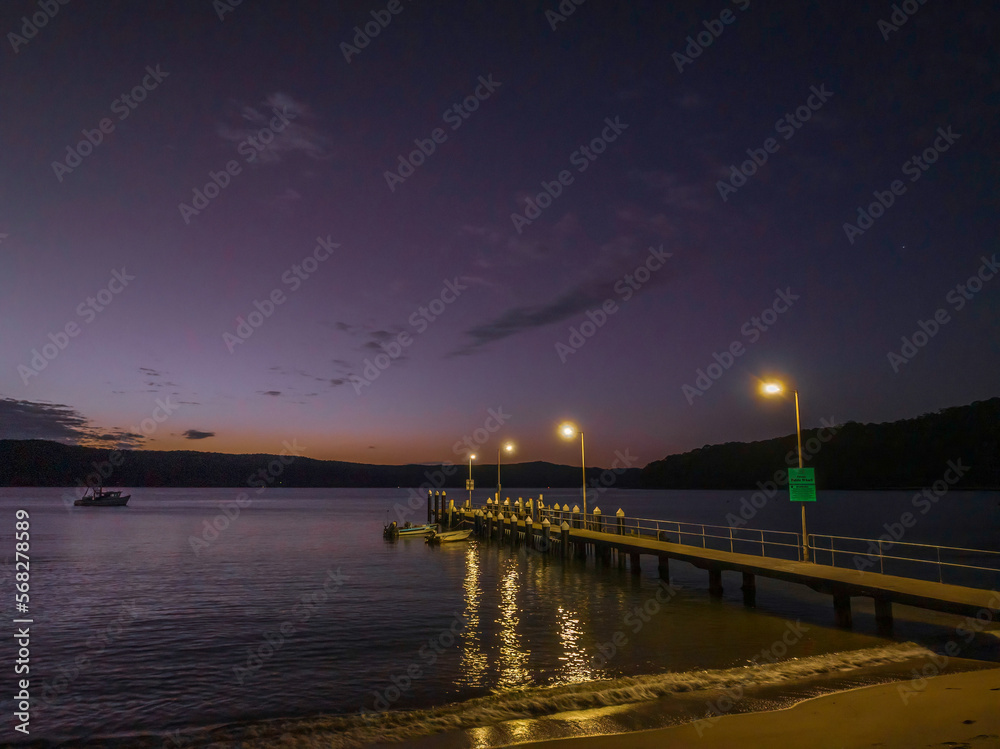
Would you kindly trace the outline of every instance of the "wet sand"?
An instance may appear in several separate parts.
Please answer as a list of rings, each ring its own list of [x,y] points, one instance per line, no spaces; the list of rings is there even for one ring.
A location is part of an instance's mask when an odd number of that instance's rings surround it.
[[[786,709],[721,716],[662,729],[613,735],[570,738],[522,744],[518,746],[558,749],[649,749],[697,747],[701,749],[759,748],[781,746],[802,746],[814,749],[916,749],[926,747],[961,749],[1000,749],[1000,668],[933,677],[921,682],[909,681],[864,687],[805,700]]]

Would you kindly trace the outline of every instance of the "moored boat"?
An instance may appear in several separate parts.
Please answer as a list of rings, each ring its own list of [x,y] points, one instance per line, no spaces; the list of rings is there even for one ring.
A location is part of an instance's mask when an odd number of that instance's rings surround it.
[[[443,533],[433,532],[424,539],[426,543],[434,545],[444,543],[465,541],[473,534],[471,529],[466,530],[448,531]]]
[[[131,494],[122,496],[122,490],[106,490],[102,487],[91,487],[86,494],[82,497],[74,502],[74,506],[115,507],[121,507],[126,506]]]
[[[424,536],[437,530],[437,524],[429,524],[417,526],[413,526],[408,520],[403,527],[398,526],[397,521],[393,521],[384,526],[383,538],[392,539],[402,537]]]

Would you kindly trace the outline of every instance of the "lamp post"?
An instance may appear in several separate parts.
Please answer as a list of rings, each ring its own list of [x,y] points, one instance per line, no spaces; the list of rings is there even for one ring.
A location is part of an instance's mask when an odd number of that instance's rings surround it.
[[[576,427],[573,423],[565,422],[559,429],[561,435],[566,439],[573,439],[578,433],[581,441],[582,490],[583,498],[583,509],[584,525],[586,528],[587,517],[586,482],[585,457],[584,432]]]
[[[796,419],[798,468],[803,468],[799,403],[797,389],[793,389]],[[802,535],[802,544],[803,561],[809,561],[809,552],[806,522],[806,510],[805,503],[801,503]],[[767,382],[762,387],[762,392],[768,395],[773,395],[780,394],[784,389],[782,384],[778,382]]]
[[[513,451],[514,447],[513,443],[507,442],[498,447],[497,454],[497,501],[499,501],[499,497],[501,490],[500,467],[501,462],[500,458],[501,454],[501,449],[509,453]]]
[[[476,457],[476,455],[470,453],[469,458],[469,483],[468,487],[469,497],[469,507],[472,508],[472,489],[473,485],[472,480],[472,462]]]

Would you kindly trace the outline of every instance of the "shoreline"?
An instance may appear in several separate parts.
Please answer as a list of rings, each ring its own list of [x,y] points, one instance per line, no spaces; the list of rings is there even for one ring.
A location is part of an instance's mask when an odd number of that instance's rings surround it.
[[[662,728],[621,733],[520,742],[509,746],[554,749],[659,749],[666,746],[718,749],[804,745],[821,749],[858,749],[877,746],[881,749],[912,749],[919,746],[965,747],[969,749],[1000,749],[1000,667],[933,676],[920,688],[898,681],[854,688],[802,699],[787,707],[733,714]]]

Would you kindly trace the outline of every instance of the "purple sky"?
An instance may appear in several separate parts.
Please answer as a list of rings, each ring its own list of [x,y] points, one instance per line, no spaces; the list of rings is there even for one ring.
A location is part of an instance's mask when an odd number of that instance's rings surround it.
[[[518,443],[513,459],[576,463],[579,448],[558,438],[555,425],[570,417],[586,431],[588,464],[606,465],[627,448],[640,464],[708,443],[764,439],[794,431],[794,411],[789,399],[763,400],[755,391],[761,377],[778,374],[800,390],[803,423],[892,420],[996,396],[1000,356],[1000,283],[980,258],[997,257],[999,84],[996,11],[928,3],[894,31],[892,3],[690,2],[583,3],[561,21],[556,0],[520,5],[389,3],[284,3],[247,0],[219,18],[220,3],[202,0],[107,7],[71,1],[49,19],[36,1],[7,3],[0,15],[5,40],[0,67],[0,437],[227,452],[280,452],[283,440],[297,439],[309,457],[388,463],[465,459],[452,445],[504,417],[479,452],[490,463],[501,438]],[[905,362],[888,357],[940,310],[937,332]],[[863,234],[844,229],[879,191],[890,205]],[[275,291],[279,304],[238,344],[239,324]],[[696,378],[734,344],[739,356],[705,389]],[[390,21],[362,49],[345,48],[374,14]],[[212,173],[225,185],[206,204],[192,202]],[[754,153],[753,175],[719,188]],[[99,144],[74,157],[86,130]]]

